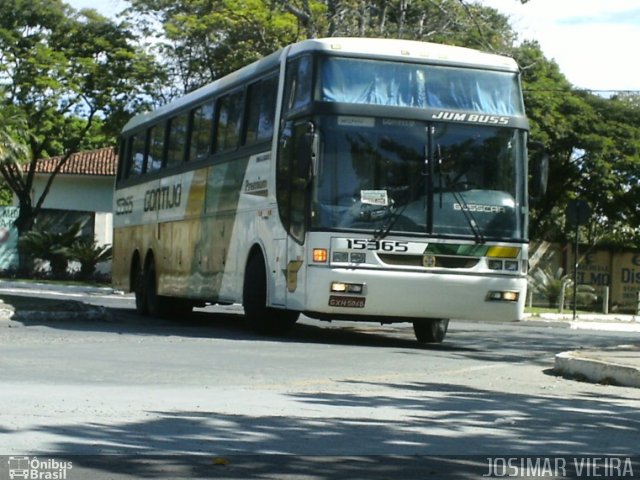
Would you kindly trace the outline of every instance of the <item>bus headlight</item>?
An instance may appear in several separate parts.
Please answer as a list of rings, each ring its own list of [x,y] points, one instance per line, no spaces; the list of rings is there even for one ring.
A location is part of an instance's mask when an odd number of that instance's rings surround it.
[[[513,302],[517,302],[519,298],[519,292],[515,291],[490,291],[487,296],[487,301]]]
[[[331,283],[330,291],[333,293],[344,293],[359,294],[363,294],[364,290],[364,284],[341,282],[335,281]]]

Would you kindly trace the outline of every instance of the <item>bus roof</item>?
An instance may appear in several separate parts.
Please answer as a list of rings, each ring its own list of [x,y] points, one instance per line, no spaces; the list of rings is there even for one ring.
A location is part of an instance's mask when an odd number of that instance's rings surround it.
[[[408,40],[379,38],[351,38],[336,37],[330,38],[304,40],[291,46],[288,56],[292,56],[307,51],[322,51],[334,54],[354,55],[380,59],[407,60],[427,63],[495,69],[517,72],[519,67],[513,58],[463,47]]]
[[[140,114],[130,119],[124,127],[123,131],[135,130],[151,121],[156,121],[164,117],[195,105],[217,92],[223,91],[256,76],[276,69],[283,55],[288,57],[309,52],[324,52],[334,55],[356,56],[364,58],[410,61],[453,66],[484,68],[516,72],[520,71],[514,58],[483,52],[469,48],[401,39],[332,37],[328,38],[304,40],[279,50],[265,57],[166,104],[150,112]]]

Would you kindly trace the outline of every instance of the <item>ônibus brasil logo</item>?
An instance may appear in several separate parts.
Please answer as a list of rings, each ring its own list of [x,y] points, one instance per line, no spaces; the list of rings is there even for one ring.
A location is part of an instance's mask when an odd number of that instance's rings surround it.
[[[72,462],[53,459],[38,459],[37,457],[19,456],[11,456],[8,458],[9,476],[10,480],[17,479],[50,480],[67,480],[67,471],[72,469]]]

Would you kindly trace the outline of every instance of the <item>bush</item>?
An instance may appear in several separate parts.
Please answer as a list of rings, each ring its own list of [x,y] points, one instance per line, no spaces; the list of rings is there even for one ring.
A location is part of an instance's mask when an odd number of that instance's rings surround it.
[[[97,264],[112,259],[112,247],[109,245],[99,245],[92,238],[84,236],[77,239],[66,251],[69,260],[74,260],[80,262],[80,267],[79,278],[83,280],[89,279],[95,272]]]
[[[52,275],[57,278],[62,278],[66,276],[69,262],[68,249],[76,242],[81,229],[81,223],[75,223],[66,231],[59,233],[53,233],[49,231],[39,230],[33,230],[23,234],[19,240],[20,253],[25,254],[34,259],[40,259],[49,262]]]

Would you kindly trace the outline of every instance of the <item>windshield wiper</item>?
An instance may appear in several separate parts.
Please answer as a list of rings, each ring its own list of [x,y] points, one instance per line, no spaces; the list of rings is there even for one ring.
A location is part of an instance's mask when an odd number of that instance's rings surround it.
[[[374,231],[373,240],[379,240],[385,238],[389,233],[395,224],[400,215],[402,215],[408,204],[409,203],[405,203],[402,207],[392,210],[393,206],[392,204],[385,221],[378,230]]]
[[[477,244],[484,244],[485,240],[480,228],[474,216],[471,212],[467,203],[462,194],[452,188],[451,192],[461,208],[461,210],[468,224],[474,235]]]
[[[467,203],[463,196],[456,188],[456,182],[449,179],[443,171],[442,166],[444,160],[444,156],[442,152],[441,145],[437,143],[436,150],[436,159],[435,166],[438,182],[437,188],[439,192],[439,205],[442,209],[443,199],[443,193],[445,188],[452,193],[456,201],[460,206],[463,214],[475,238],[476,243],[481,244],[485,242],[485,241],[480,228],[475,218],[471,212]]]

